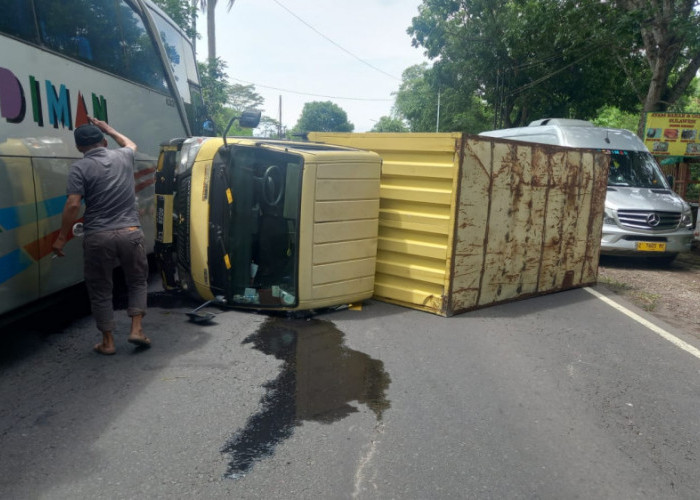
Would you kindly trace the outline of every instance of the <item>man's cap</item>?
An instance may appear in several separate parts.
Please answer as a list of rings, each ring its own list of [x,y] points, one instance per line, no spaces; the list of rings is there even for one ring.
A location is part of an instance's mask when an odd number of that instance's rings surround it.
[[[101,130],[96,126],[91,124],[87,124],[79,127],[74,130],[74,137],[76,146],[89,146],[97,143],[103,140],[104,136]]]

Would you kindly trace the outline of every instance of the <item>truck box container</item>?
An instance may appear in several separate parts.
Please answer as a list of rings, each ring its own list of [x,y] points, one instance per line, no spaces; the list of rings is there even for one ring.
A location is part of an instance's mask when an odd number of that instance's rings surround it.
[[[382,157],[378,245],[374,293],[376,299],[447,316],[490,305],[596,283],[609,159],[609,155],[601,151],[522,143],[455,133],[309,133],[309,140],[375,151]]]

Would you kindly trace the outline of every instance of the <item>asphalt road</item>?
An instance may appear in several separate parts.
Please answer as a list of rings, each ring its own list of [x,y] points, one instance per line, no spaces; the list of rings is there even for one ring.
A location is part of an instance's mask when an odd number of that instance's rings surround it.
[[[141,351],[126,343],[129,319],[120,311],[116,356],[102,357],[89,350],[98,339],[90,316],[69,317],[64,324],[56,318],[69,307],[45,313],[5,330],[0,344],[0,498],[101,499],[151,498],[324,499],[532,498],[551,499],[590,498],[697,498],[700,490],[700,359],[582,288],[444,318],[371,300],[360,310],[346,310],[295,320],[237,311],[220,312],[212,325],[193,325],[184,315],[193,305],[156,296],[144,322],[154,347]],[[666,331],[690,343],[698,341],[661,324]],[[632,306],[626,306],[650,321],[651,317]]]

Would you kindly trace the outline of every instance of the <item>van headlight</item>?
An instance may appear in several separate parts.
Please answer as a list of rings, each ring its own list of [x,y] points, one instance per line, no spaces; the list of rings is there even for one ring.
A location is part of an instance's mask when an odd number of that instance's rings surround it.
[[[686,208],[688,209],[684,209],[681,216],[680,227],[683,228],[690,230],[693,230],[692,217],[692,213],[690,207]]]
[[[610,208],[606,208],[605,207],[603,224],[606,225],[617,225],[617,221],[616,217],[615,210],[614,210]]]
[[[179,175],[184,173],[191,169],[199,151],[207,138],[203,137],[194,137],[186,140],[183,143],[180,150],[180,161],[176,173]]]

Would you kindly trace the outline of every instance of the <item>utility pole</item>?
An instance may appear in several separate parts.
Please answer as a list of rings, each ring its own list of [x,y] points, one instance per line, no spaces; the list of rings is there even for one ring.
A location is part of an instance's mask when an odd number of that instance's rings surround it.
[[[278,138],[282,140],[282,97],[283,96],[279,95],[279,109],[278,130]]]
[[[436,132],[439,132],[440,109],[440,104],[441,96],[440,91],[438,88],[437,105],[437,109],[436,128]]]

